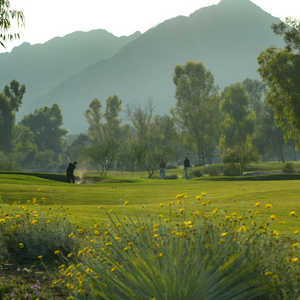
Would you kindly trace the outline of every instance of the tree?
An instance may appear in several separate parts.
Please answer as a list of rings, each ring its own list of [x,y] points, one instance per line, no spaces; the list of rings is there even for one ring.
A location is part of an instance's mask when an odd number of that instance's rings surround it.
[[[261,122],[258,127],[256,136],[255,140],[255,144],[263,158],[276,158],[280,161],[285,162],[284,149],[285,144],[282,129],[276,126],[274,118],[274,113],[271,107],[265,103],[263,111],[263,114]]]
[[[131,142],[131,147],[133,162],[136,167],[141,170],[147,170],[149,179],[152,177],[161,157],[161,153],[158,153],[158,148],[152,142],[152,132],[153,111],[153,107],[150,102],[146,108],[136,107],[134,109],[128,108],[128,115],[132,125],[134,137]]]
[[[99,141],[102,139],[103,135],[102,120],[103,116],[101,111],[102,105],[99,99],[98,98],[94,98],[89,105],[89,108],[86,110],[85,115],[89,125],[88,131],[88,135],[92,141]]]
[[[218,143],[219,131],[219,99],[217,91],[217,88],[214,83],[214,78],[211,72],[206,69],[202,63],[188,62],[183,66],[176,66],[173,80],[176,86],[176,106],[173,110],[173,114],[185,137],[190,149],[195,149],[200,164],[204,164],[207,162],[211,162]]]
[[[221,131],[220,146],[224,163],[238,163],[240,167],[240,174],[242,175],[245,165],[251,161],[257,158],[253,142],[255,123],[255,112],[249,109],[250,98],[246,90],[246,88],[243,84],[237,83],[229,86],[224,89],[220,106],[221,112],[223,113],[224,119],[221,125]]]
[[[13,136],[13,132],[15,124],[16,115],[22,103],[22,99],[26,90],[24,85],[20,85],[19,81],[13,80],[9,85],[4,87],[3,93],[0,93],[0,149],[6,152],[12,152]]]
[[[17,164],[18,165],[24,168],[33,166],[35,157],[38,151],[37,146],[34,141],[34,135],[32,131],[27,127],[23,125],[19,124],[20,125],[17,125],[14,131],[14,157]]]
[[[8,40],[12,40],[20,38],[20,34],[16,32],[14,34],[10,31],[14,24],[15,24],[19,27],[24,25],[24,16],[22,12],[17,10],[11,9],[10,6],[10,1],[8,0],[0,0],[0,45],[5,48],[5,42]]]
[[[31,114],[25,116],[21,123],[23,125],[29,128],[33,132],[34,136],[34,141],[38,148],[38,150],[42,152],[52,150],[55,154],[56,159],[61,152],[62,154],[64,140],[67,130],[60,127],[63,125],[63,118],[60,107],[55,103],[51,108],[46,106],[36,110]]]
[[[273,29],[275,33],[283,36],[286,43],[286,49],[270,48],[262,52],[257,59],[260,66],[258,71],[263,79],[267,84],[269,88],[266,97],[268,104],[272,107],[276,124],[283,129],[284,135],[286,140],[291,139],[295,139],[298,147],[300,146],[300,60],[300,23],[290,19],[287,20],[288,24],[281,23],[277,25],[273,25]]]
[[[122,137],[121,132],[119,115],[121,111],[121,100],[116,96],[107,97],[106,104],[106,110],[103,116],[101,109],[102,107],[100,100],[96,98],[92,100],[85,114],[89,124],[88,134],[92,142],[87,153],[94,164],[104,173],[110,168],[117,164],[117,159],[119,151],[121,139]],[[104,115],[105,123],[102,121]]]
[[[243,83],[250,98],[249,99],[249,108],[255,112],[257,122],[262,116],[264,107],[264,97],[266,90],[266,85],[262,82],[258,80],[255,80],[247,78],[247,79],[243,81]]]

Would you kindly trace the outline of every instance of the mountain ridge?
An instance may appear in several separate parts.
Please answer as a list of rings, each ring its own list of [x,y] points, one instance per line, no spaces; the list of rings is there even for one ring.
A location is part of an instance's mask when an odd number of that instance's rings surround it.
[[[222,87],[231,83],[243,80],[248,77],[258,79],[256,58],[263,49],[272,46],[280,46],[284,43],[271,31],[271,24],[280,21],[263,10],[249,0],[223,0],[219,4],[201,8],[187,17],[179,16],[165,21],[150,29],[127,43],[114,54],[108,58],[89,65],[79,72],[60,82],[49,92],[32,100],[32,104],[47,105],[57,103],[62,107],[64,114],[66,127],[73,132],[79,132],[86,129],[87,123],[83,116],[85,110],[92,99],[98,96],[103,102],[109,95],[117,94],[126,104],[141,105],[151,98],[158,109],[156,113],[166,113],[175,103],[175,88],[172,82],[174,69],[177,64],[183,64],[189,61],[202,61],[209,70],[214,74],[217,84]]]

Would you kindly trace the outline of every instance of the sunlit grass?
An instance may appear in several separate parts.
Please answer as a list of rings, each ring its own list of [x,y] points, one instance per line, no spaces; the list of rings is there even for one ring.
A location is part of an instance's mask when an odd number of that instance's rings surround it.
[[[95,219],[106,220],[105,211],[111,209],[121,215],[151,215],[165,211],[158,204],[163,202],[166,206],[168,202],[173,200],[176,194],[186,192],[190,197],[184,201],[187,209],[193,202],[195,196],[202,192],[207,192],[209,198],[212,202],[212,207],[217,207],[224,210],[235,210],[239,212],[246,212],[253,207],[253,203],[259,201],[263,205],[271,201],[273,205],[272,211],[261,210],[261,216],[266,218],[270,214],[277,215],[276,226],[281,232],[287,233],[299,228],[297,218],[291,219],[288,214],[293,209],[300,215],[300,182],[296,180],[286,181],[212,181],[200,179],[184,180],[153,180],[136,178],[131,180],[108,180],[102,183],[86,185],[74,185],[23,175],[2,175],[0,177],[0,199],[3,204],[18,202],[24,203],[35,198],[44,205],[56,204],[65,206],[70,211],[70,220],[76,223],[86,225],[92,224]],[[129,209],[125,212],[122,206],[124,201],[129,201]]]

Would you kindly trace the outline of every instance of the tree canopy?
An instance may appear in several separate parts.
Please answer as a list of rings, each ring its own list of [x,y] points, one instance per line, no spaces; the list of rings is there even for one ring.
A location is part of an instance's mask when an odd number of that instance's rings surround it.
[[[24,15],[22,11],[11,9],[11,5],[9,0],[0,0],[0,45],[5,48],[5,42],[8,40],[12,40],[17,39],[21,36],[19,32],[12,32],[11,29],[13,25],[17,25],[19,27],[24,25]]]
[[[286,139],[292,138],[296,140],[298,146],[300,146],[300,60],[300,23],[293,20],[288,20],[288,24],[282,23],[272,26],[275,33],[283,36],[287,46],[284,49],[270,48],[262,52],[258,58],[259,66],[260,64],[259,72],[263,79],[267,84],[269,88],[266,96],[268,103],[274,111],[275,123],[283,129]]]

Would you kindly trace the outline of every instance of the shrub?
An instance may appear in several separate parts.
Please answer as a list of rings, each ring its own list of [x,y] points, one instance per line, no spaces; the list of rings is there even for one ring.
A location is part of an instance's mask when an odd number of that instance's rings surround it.
[[[167,164],[166,169],[177,169],[177,166],[173,165],[168,165]]]
[[[182,211],[183,206],[179,206],[177,210],[168,214],[168,219],[149,220],[145,219],[131,219],[121,220],[117,217],[110,217],[110,223],[105,226],[105,234],[78,252],[79,262],[60,269],[61,278],[56,282],[63,280],[70,288],[70,292],[75,298],[88,300],[101,299],[139,299],[143,300],[156,299],[211,299],[218,300],[241,299],[284,299],[283,294],[289,295],[285,299],[293,299],[295,295],[280,291],[281,286],[277,278],[268,274],[285,274],[281,267],[286,265],[281,262],[286,255],[277,255],[281,252],[280,243],[269,228],[259,224],[253,224],[251,216],[243,217],[236,214],[229,216],[219,215],[216,209],[202,214],[198,211],[193,212],[193,216],[187,219]],[[280,267],[274,266],[274,262],[279,262]],[[76,279],[68,274],[76,274]],[[295,291],[298,282],[294,281]]]
[[[296,171],[293,163],[286,163],[283,168],[282,171],[284,173],[295,173]]]
[[[210,176],[217,176],[222,175],[222,174],[224,170],[223,171],[223,166],[221,165],[208,165],[204,167],[203,171],[206,173]]]
[[[201,170],[199,169],[193,169],[191,173],[192,177],[202,177],[203,175]]]
[[[242,175],[240,173],[240,165],[237,163],[229,163],[224,165],[224,176],[238,176]]]
[[[38,262],[38,257],[47,263],[52,263],[61,257],[55,254],[61,254],[66,255],[79,247],[78,242],[71,238],[73,228],[61,210],[50,208],[48,211],[41,209],[39,205],[34,204],[30,205],[14,206],[12,211],[8,214],[0,216],[0,235],[1,239],[0,244],[2,257],[12,263],[20,265],[27,265]]]
[[[167,175],[165,178],[165,179],[172,180],[178,179],[178,175],[176,174],[170,174],[172,175]]]

